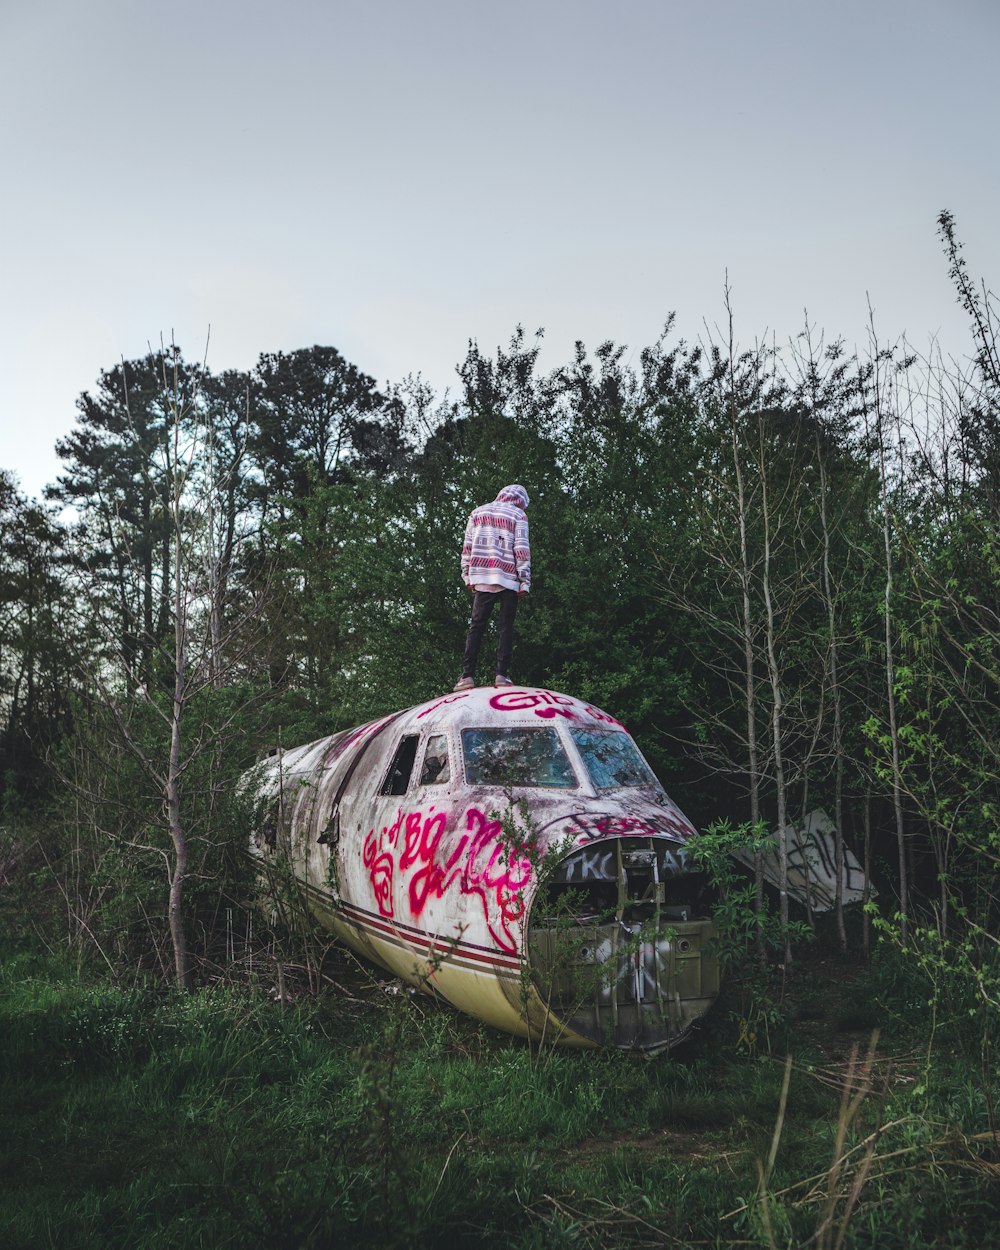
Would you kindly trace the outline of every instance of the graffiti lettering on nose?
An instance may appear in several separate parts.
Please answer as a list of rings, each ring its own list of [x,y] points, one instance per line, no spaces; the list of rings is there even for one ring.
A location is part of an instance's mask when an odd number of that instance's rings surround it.
[[[615,880],[617,875],[616,867],[610,850],[601,851],[595,850],[590,852],[582,851],[567,860],[560,876],[567,881],[582,880]]]
[[[590,961],[597,967],[607,969],[608,975],[602,979],[597,988],[598,1001],[608,1005],[614,996],[619,1002],[626,1001],[639,1002],[661,1000],[669,985],[670,956],[671,944],[667,939],[654,943],[642,943],[637,949],[631,950],[614,947],[611,941],[603,940],[594,947]]]
[[[584,709],[585,713],[594,719],[598,721],[619,726],[619,728],[624,729],[624,725],[620,721],[606,713],[588,705]]]
[[[582,849],[570,855],[559,866],[554,879],[565,882],[616,881],[618,876],[618,861],[616,849]],[[671,849],[661,845],[658,849],[660,879],[670,876],[684,874],[688,872],[684,848],[679,846]],[[626,870],[631,869],[630,865],[626,864]]]
[[[404,814],[401,808],[392,825],[370,830],[363,844],[363,862],[368,871],[373,897],[381,916],[394,917],[397,899],[396,874],[406,881],[405,909],[417,921],[431,899],[441,899],[454,886],[461,894],[478,896],[482,904],[487,927],[498,947],[512,954],[517,952],[517,940],[512,928],[524,914],[523,890],[530,880],[532,865],[523,847],[511,844],[502,834],[500,822],[490,820],[479,808],[470,808],[466,814],[466,831],[447,839],[448,813],[430,808],[426,817],[420,810]]]
[[[535,715],[544,719],[551,719],[561,716],[571,719],[575,718],[576,712],[567,709],[576,702],[568,697],[537,690],[533,692],[518,690],[495,694],[490,700],[490,706],[499,712],[510,712],[534,710]]]
[[[607,814],[577,814],[567,819],[566,830],[568,834],[594,839],[606,837],[651,836],[667,834],[685,839],[697,835],[694,827],[677,811],[661,809],[653,814],[641,817]]]

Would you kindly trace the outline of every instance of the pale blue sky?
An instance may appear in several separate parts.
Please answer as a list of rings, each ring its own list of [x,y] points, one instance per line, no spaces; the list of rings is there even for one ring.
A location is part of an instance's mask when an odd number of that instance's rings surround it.
[[[669,311],[688,340],[719,319],[727,269],[740,339],[796,334],[808,314],[829,335],[864,345],[870,298],[881,339],[907,334],[920,349],[936,334],[945,353],[966,356],[971,347],[934,228],[941,207],[954,211],[970,269],[1000,287],[999,4],[996,0],[618,0],[506,0],[269,0],[0,0],[0,461],[34,495],[59,471],[53,444],[74,426],[76,397],[106,368],[173,334],[189,358],[201,357],[210,325],[209,367],[251,367],[261,352],[330,343],[381,383],[418,372],[442,391],[472,337],[488,352],[507,342],[516,323],[545,328],[544,368],[567,360],[578,337],[593,347],[608,337],[637,350],[655,339]]]

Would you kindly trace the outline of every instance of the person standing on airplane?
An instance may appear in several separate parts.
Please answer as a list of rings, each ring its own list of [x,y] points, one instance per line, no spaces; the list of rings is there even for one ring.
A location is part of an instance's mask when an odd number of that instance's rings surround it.
[[[530,591],[531,570],[528,523],[525,511],[529,503],[527,491],[519,484],[504,486],[493,502],[475,508],[468,518],[461,558],[461,575],[466,586],[474,595],[471,620],[464,654],[462,675],[454,687],[456,691],[472,689],[483,634],[495,604],[499,604],[498,639],[495,686],[513,685],[509,675],[513,649],[514,622],[519,598]]]

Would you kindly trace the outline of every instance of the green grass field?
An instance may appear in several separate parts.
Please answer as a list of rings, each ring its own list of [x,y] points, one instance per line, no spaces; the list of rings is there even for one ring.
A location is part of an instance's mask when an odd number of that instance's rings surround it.
[[[187,996],[150,989],[86,986],[48,961],[12,953],[0,966],[0,1245],[6,1250],[116,1248],[451,1247],[491,1248],[696,1246],[967,1247],[984,1250],[998,1229],[1000,1153],[995,1135],[996,1060],[977,1063],[975,1037],[940,1019],[929,1050],[927,1032],[901,1023],[912,1011],[893,988],[891,968],[865,972],[831,962],[807,964],[784,999],[774,989],[765,1012],[733,988],[684,1049],[648,1062],[616,1053],[528,1049],[342,959],[323,995],[278,1003],[265,973]],[[872,1064],[864,1063],[874,1027],[880,1030]]]

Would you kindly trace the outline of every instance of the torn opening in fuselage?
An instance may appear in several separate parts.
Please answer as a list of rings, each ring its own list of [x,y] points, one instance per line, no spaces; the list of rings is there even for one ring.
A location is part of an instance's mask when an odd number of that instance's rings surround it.
[[[529,962],[535,987],[556,1023],[598,1044],[653,1051],[675,1044],[711,1005],[719,990],[719,972],[712,939],[716,933],[710,917],[710,892],[705,874],[687,870],[682,843],[662,836],[604,838],[578,847],[557,863],[533,903],[528,935]]]

